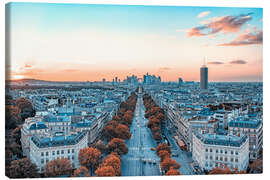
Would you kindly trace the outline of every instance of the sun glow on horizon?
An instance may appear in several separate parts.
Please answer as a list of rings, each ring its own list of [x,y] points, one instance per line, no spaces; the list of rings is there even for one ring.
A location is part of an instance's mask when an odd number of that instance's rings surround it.
[[[10,78],[13,80],[16,80],[25,79],[25,76],[23,75],[14,75]]]

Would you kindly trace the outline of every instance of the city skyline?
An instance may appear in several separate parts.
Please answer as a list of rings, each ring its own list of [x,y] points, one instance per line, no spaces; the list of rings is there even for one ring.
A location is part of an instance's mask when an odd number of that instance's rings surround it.
[[[6,72],[11,75],[10,79],[20,79],[24,78],[54,81],[100,81],[104,78],[110,82],[115,76],[122,80],[133,74],[142,78],[147,72],[161,77],[162,81],[177,81],[180,76],[185,81],[200,81],[200,68],[203,63],[203,59],[206,55],[208,70],[209,82],[236,81],[262,81],[262,8],[223,8],[207,7],[151,6],[105,5],[96,5],[25,3],[8,3],[11,15],[10,20],[10,63],[7,63]]]

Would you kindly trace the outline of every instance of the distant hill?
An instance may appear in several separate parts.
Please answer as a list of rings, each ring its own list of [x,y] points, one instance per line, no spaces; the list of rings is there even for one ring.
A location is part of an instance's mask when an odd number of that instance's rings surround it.
[[[76,84],[87,83],[85,82],[80,82],[64,81],[49,81],[45,80],[31,79],[19,79],[17,80],[6,80],[6,84],[22,84],[37,85],[48,85],[63,84]]]

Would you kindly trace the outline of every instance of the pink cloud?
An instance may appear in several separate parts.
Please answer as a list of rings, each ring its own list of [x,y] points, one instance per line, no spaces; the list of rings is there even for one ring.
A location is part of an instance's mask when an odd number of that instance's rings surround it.
[[[190,29],[187,31],[187,35],[188,37],[197,36],[201,36],[212,35],[218,33],[227,33],[238,32],[240,29],[244,24],[252,19],[250,15],[253,13],[249,13],[247,14],[243,14],[236,16],[228,16],[216,17],[209,20],[203,22],[204,25],[198,27],[194,27]]]
[[[248,31],[241,34],[235,39],[232,41],[228,43],[220,44],[217,46],[242,46],[247,45],[262,44],[263,40],[263,34],[262,29],[261,31],[249,32]]]

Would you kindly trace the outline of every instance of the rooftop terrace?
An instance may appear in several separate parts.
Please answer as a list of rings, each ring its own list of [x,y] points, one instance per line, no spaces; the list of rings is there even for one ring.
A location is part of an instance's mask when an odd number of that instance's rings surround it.
[[[40,148],[53,147],[59,146],[63,146],[74,145],[80,142],[87,133],[88,132],[85,131],[81,132],[77,133],[79,134],[67,136],[63,136],[45,137],[38,136],[36,135],[32,136],[31,140],[32,140],[35,145]]]
[[[247,136],[243,134],[239,136],[227,135],[209,134],[207,134],[195,133],[196,137],[202,142],[205,144],[213,145],[228,146],[235,147],[239,147],[244,143],[245,143],[248,138]]]

